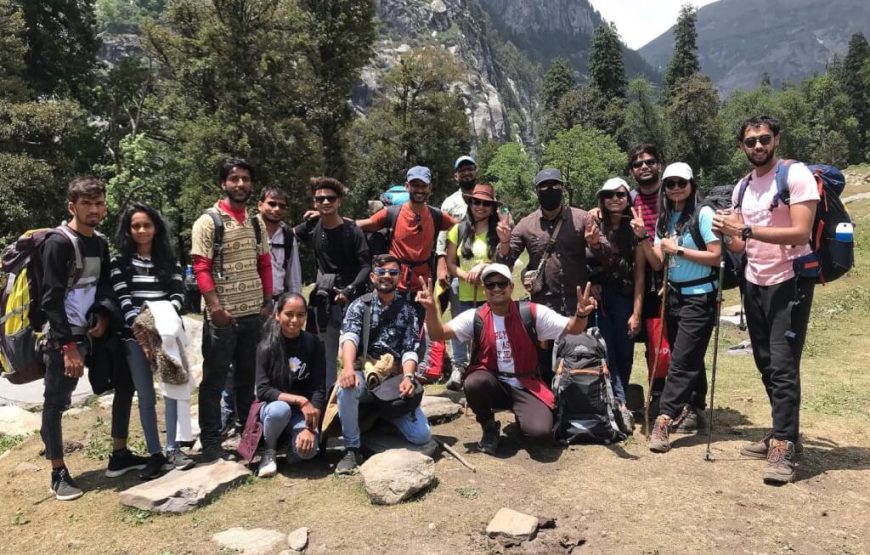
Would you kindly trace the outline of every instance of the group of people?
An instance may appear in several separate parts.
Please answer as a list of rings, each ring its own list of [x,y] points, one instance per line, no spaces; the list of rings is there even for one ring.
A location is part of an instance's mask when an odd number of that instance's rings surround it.
[[[478,183],[476,162],[469,156],[459,156],[453,169],[457,190],[438,208],[429,205],[432,172],[422,165],[409,169],[405,184],[409,200],[355,221],[340,214],[346,188],[336,179],[316,176],[308,184],[314,205],[294,228],[286,224],[288,193],[274,186],[263,189],[254,214],[248,208],[256,177],[250,162],[230,158],[220,167],[219,182],[224,197],[194,222],[191,240],[192,269],[203,300],[203,375],[198,397],[203,463],[233,457],[221,447],[225,431],[222,407],[244,424],[256,399],[263,428],[263,451],[257,473],[264,478],[277,473],[277,454],[285,450],[288,462],[315,457],[321,444],[321,422],[329,404],[336,404],[345,450],[335,472],[350,473],[362,462],[360,406],[372,403],[377,392],[367,378],[373,364],[395,378],[397,396],[410,401],[422,393],[417,368],[427,344],[450,340],[454,363],[446,385],[462,390],[481,428],[480,451],[495,454],[501,433],[494,410],[513,410],[520,432],[531,441],[553,442],[553,342],[596,324],[605,340],[615,396],[630,433],[633,420],[626,405],[635,341],[644,334],[644,321],[662,314],[672,354],[667,378],[654,384],[661,397],[648,448],[658,454],[670,450],[669,433],[697,429],[703,420],[707,387],[704,357],[715,322],[716,277],[723,248],[746,253],[745,302],[753,353],[772,407],[773,429],[763,439],[742,449],[743,455],[768,459],[764,480],[775,484],[792,481],[799,434],[800,362],[815,281],[795,274],[793,261],[809,252],[810,229],[818,196],[813,176],[801,163],[789,166],[790,203],[773,203],[780,125],[773,117],[747,119],[738,131],[737,143],[753,166],[745,193],[728,212],[705,207],[692,168],[680,161],[665,166],[656,145],[640,144],[628,154],[628,171],[637,187],[616,176],[597,191],[598,204],[588,211],[566,205],[560,170],[543,168],[532,183],[540,207],[516,223],[490,184]],[[145,303],[165,301],[182,310],[182,274],[159,212],[139,203],[125,209],[116,234],[117,256],[110,260],[108,246],[95,229],[106,214],[105,187],[97,178],[84,177],[69,183],[67,231],[53,235],[43,250],[43,307],[49,322],[42,435],[52,467],[51,488],[58,499],[73,499],[83,494],[64,465],[61,419],[94,340],[109,333],[113,305],[124,316],[120,331],[128,362],[116,378],[109,477],[137,469],[146,480],[170,468],[189,468],[194,462],[181,449],[189,430],[190,387],[164,394],[166,401],[166,452],[159,443],[152,372],[154,354],[142,347],[130,329]],[[386,416],[411,444],[430,442],[430,427],[418,403]],[[126,448],[133,390],[138,393],[140,418],[150,457],[139,457]],[[300,244],[312,249],[318,275],[308,300],[301,294]],[[528,260],[521,280],[531,303],[514,302],[514,265],[524,252]],[[453,319],[443,323],[435,291],[446,290]],[[383,252],[371,253],[367,233],[385,236]],[[72,259],[81,251],[84,269],[76,272]]]

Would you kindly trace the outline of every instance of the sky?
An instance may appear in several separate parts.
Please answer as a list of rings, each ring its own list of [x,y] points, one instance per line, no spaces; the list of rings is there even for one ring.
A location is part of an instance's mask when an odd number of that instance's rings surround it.
[[[681,6],[687,2],[697,7],[711,3],[716,0],[589,0],[594,8],[608,21],[615,23],[624,43],[631,49],[638,49],[664,32],[675,23]]]

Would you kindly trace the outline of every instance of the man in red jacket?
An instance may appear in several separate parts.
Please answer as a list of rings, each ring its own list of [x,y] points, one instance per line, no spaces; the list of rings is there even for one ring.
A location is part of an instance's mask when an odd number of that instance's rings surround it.
[[[426,323],[432,340],[458,339],[463,342],[472,341],[472,351],[465,376],[464,386],[467,402],[481,425],[483,433],[479,446],[482,453],[495,454],[500,436],[500,423],[494,419],[493,409],[510,409],[515,413],[520,430],[531,440],[552,441],[554,394],[539,375],[537,349],[526,328],[533,326],[538,340],[556,340],[567,334],[579,334],[585,330],[589,314],[597,307],[588,283],[584,293],[577,286],[577,306],[575,314],[568,318],[543,305],[534,303],[522,304],[512,300],[513,278],[509,268],[501,264],[490,264],[481,274],[486,302],[485,306],[463,312],[444,325],[440,321],[431,290],[431,279],[418,294],[417,301],[426,308]]]

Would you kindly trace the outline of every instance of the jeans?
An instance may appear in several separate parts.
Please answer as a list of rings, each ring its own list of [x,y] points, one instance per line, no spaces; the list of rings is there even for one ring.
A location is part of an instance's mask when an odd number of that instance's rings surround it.
[[[633,311],[633,296],[621,294],[613,288],[604,286],[602,290],[602,302],[597,312],[597,324],[607,346],[607,360],[613,385],[614,395],[620,404],[624,404],[626,400],[625,392],[629,384],[633,365],[634,345],[634,339],[628,334],[628,321]]]
[[[744,300],[746,317],[754,358],[771,405],[773,428],[773,435],[776,439],[797,442],[799,435],[799,419],[801,395],[800,380],[800,362],[806,337],[815,284],[812,279],[793,278],[785,282],[769,286],[760,286],[747,282]]]
[[[553,414],[550,408],[542,401],[525,389],[517,389],[499,380],[494,373],[483,370],[471,372],[465,379],[464,388],[468,405],[474,413],[478,422],[484,425],[494,420],[493,409],[508,409],[514,412],[519,427],[524,436],[531,440],[541,442],[553,442]]]
[[[356,371],[359,383],[355,388],[338,388],[337,394],[338,410],[344,442],[346,448],[360,448],[359,410],[359,404],[371,401],[370,394],[365,384],[364,374],[360,371]],[[409,442],[416,445],[422,445],[428,443],[431,439],[431,431],[428,421],[419,405],[413,412],[393,419],[389,419]]]
[[[160,443],[156,411],[156,397],[151,366],[139,344],[134,339],[127,339],[123,341],[129,370],[126,375],[117,374],[115,393],[112,406],[112,417],[111,434],[113,438],[124,439],[128,438],[134,388],[138,396],[138,407],[139,417],[149,454],[156,454],[162,451]]]
[[[705,406],[707,383],[704,358],[715,322],[715,293],[695,295],[683,295],[672,290],[668,294],[666,313],[666,330],[671,350],[671,362],[660,401],[660,413],[675,418],[686,404],[691,404],[694,408],[702,410]]]
[[[459,278],[452,278],[449,295],[451,313],[453,318],[457,316],[466,309],[463,305],[474,304],[468,302],[459,300]],[[467,365],[469,352],[468,345],[457,340],[451,340],[452,356],[454,365],[463,367]]]
[[[337,377],[337,372],[339,348],[339,341],[343,319],[346,312],[346,307],[343,307],[336,303],[333,303],[330,308],[329,318],[325,332],[318,334],[324,345],[326,361],[326,389],[328,392],[335,382]]]
[[[221,422],[222,428],[226,428],[230,425],[238,425],[239,422],[236,418],[236,413],[235,400],[233,390],[234,390],[233,367],[230,365],[224,387],[221,393]]]
[[[183,441],[187,441],[192,440],[192,432],[190,408],[190,400],[177,400],[164,396],[165,408],[165,415],[167,446],[168,451],[178,450],[177,436]]]
[[[307,428],[302,410],[292,407],[284,401],[274,401],[263,405],[260,410],[260,419],[263,423],[263,436],[266,449],[275,450],[282,438],[289,439],[290,443],[288,450],[288,459],[294,460],[308,460],[317,456],[319,440],[319,431],[316,435],[313,450],[304,456],[297,449],[296,445],[297,435]]]
[[[238,422],[245,422],[254,396],[254,377],[256,362],[256,348],[261,336],[262,322],[258,314],[235,319],[235,324],[224,327],[217,327],[207,318],[203,324],[202,352],[203,356],[203,376],[199,391],[199,420],[203,448],[219,446],[221,441],[220,435],[221,425],[221,394],[227,381],[227,374],[232,364],[234,377],[233,390],[235,401],[235,415]]]
[[[76,389],[78,378],[67,377],[64,373],[63,355],[60,349],[53,349],[44,351],[43,358],[46,368],[44,383],[44,400],[40,433],[45,447],[45,458],[51,460],[64,459],[62,432],[62,413],[70,408],[72,392]],[[76,344],[83,359],[87,355],[89,344],[84,340],[79,340]]]

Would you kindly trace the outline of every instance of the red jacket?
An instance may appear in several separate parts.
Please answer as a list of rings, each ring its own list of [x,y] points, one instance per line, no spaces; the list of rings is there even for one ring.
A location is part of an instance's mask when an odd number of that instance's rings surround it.
[[[515,374],[522,386],[552,409],[555,405],[554,394],[541,379],[538,369],[537,347],[526,331],[516,302],[512,302],[505,318],[505,325],[514,361]],[[468,373],[481,370],[489,371],[494,374],[498,373],[495,330],[493,325],[492,314],[489,304],[485,304],[479,312],[483,324],[479,338],[474,338],[478,345],[476,354],[468,368]],[[536,304],[531,304],[533,319],[536,314]]]

